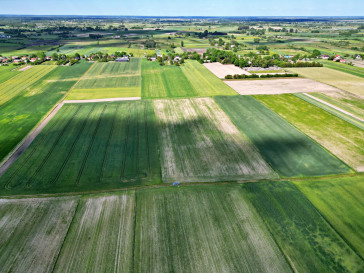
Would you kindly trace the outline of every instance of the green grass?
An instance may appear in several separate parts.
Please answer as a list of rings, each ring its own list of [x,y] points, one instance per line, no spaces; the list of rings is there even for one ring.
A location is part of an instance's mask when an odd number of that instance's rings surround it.
[[[19,73],[22,73],[19,71],[15,71],[17,70],[11,71],[12,70],[16,68],[16,67],[12,65],[8,65],[10,66],[0,66],[0,84],[8,80],[13,77]]]
[[[83,198],[80,201],[71,226],[68,232],[67,237],[63,244],[53,272],[133,272],[133,250],[135,203],[134,192],[123,192],[122,194],[108,195],[100,195]]]
[[[66,104],[62,108],[31,145],[7,171],[0,179],[1,188],[0,193],[4,194],[81,191],[87,191],[99,189],[111,189],[134,185],[156,183],[160,182],[160,170],[153,111],[150,101],[127,101],[117,103],[75,104]]]
[[[296,94],[294,95],[320,108],[326,111],[327,112],[332,114],[344,120],[361,129],[364,130],[364,122],[356,118],[346,114],[332,107],[303,94]]]
[[[85,76],[88,77],[96,76],[103,75],[101,76],[108,75],[121,75],[125,74],[130,75],[140,75],[141,71],[141,58],[132,58],[131,57],[130,62],[122,63],[118,62],[100,63],[96,63]]]
[[[66,198],[40,198],[17,200],[12,200],[0,199],[0,222],[1,226],[0,231],[0,256],[1,272],[35,272],[44,273],[51,272],[56,260],[69,226],[72,220],[77,204],[77,198],[73,197]]]
[[[75,88],[78,89],[97,89],[108,88],[129,87],[136,87],[141,85],[141,80],[140,76],[124,76],[122,77],[117,76],[113,77],[104,77],[96,78],[88,79],[90,78],[85,79],[81,79]]]
[[[71,67],[57,67],[40,80],[28,87],[26,92],[19,94],[4,104],[0,106],[0,159],[3,159],[29,132],[42,118],[64,95],[76,82],[77,78],[72,80],[69,75],[76,77],[85,72],[88,67],[83,64],[78,64]]]
[[[201,97],[221,95],[238,95],[235,91],[218,78],[204,66],[196,61],[188,60],[181,67],[182,71],[190,82],[193,88],[196,90],[197,96]]]
[[[310,95],[314,96],[329,103],[338,107],[344,110],[353,114],[362,119],[364,119],[364,99],[362,99],[356,96],[354,96],[348,93],[333,93],[329,92],[331,93],[310,93]]]
[[[319,61],[325,65],[323,66],[333,69],[347,73],[364,78],[364,68],[357,67],[331,61],[325,60],[321,60]]]
[[[198,98],[196,99],[183,99],[157,100],[153,101],[155,112],[158,123],[161,154],[162,176],[164,182],[171,182],[175,181],[188,182],[229,181],[252,179],[265,179],[278,177],[268,165],[254,146],[244,134],[239,131],[212,98]]]
[[[23,72],[18,74],[6,81],[0,84],[1,95],[0,93],[0,106],[7,102],[18,95],[24,93],[29,90],[29,87],[33,84],[38,81],[48,73],[57,67],[55,66],[36,66]]]
[[[254,96],[260,101],[284,118],[300,130],[315,140],[343,161],[358,171],[364,170],[364,131],[349,123],[291,94],[285,94],[283,95],[276,95]]]
[[[140,97],[141,95],[141,88],[139,87],[122,87],[118,88],[110,88],[76,89],[72,89],[66,99],[69,100],[77,100],[98,99],[110,98],[133,97]]]
[[[137,191],[137,207],[134,272],[290,272],[290,269],[265,226],[259,216],[238,187],[211,186],[189,187],[143,190]]]
[[[142,61],[142,97],[146,99],[153,98],[165,98],[182,97],[186,97],[197,96],[197,93],[182,71],[181,67],[173,66],[165,65],[167,66],[160,66],[158,62],[148,62],[145,58]]]
[[[322,216],[303,194],[290,182],[274,182],[270,183],[247,183],[242,186],[244,190],[273,235],[276,241],[296,272],[362,272],[364,269],[364,264],[362,260],[348,245]]]
[[[364,202],[363,198],[364,192],[364,176],[358,176],[356,177],[347,177],[332,179],[321,181],[320,180],[304,181],[295,182],[295,184],[319,210],[322,214],[330,223],[357,251],[364,258]]]
[[[296,176],[312,176],[342,173],[346,173],[351,170],[339,160],[333,156],[315,142],[294,127],[278,115],[250,96],[232,96],[230,97],[215,97],[216,101],[229,116],[232,120],[250,139],[254,143],[268,163],[283,176],[289,177]]]

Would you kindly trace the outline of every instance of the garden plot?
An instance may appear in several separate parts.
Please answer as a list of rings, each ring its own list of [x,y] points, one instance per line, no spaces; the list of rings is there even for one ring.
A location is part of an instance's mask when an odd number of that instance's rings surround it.
[[[81,199],[71,226],[58,258],[57,263],[53,272],[75,272],[79,273],[84,272],[133,272],[133,249],[135,205],[134,191],[120,194],[91,197]]]
[[[316,92],[320,92],[341,91],[331,86],[308,79],[296,78],[290,78],[288,79],[274,79],[264,80],[260,79],[252,80],[228,80],[224,82],[241,95],[268,94],[298,93]]]
[[[264,157],[279,174],[290,177],[295,176],[312,176],[325,175],[350,172],[350,169],[345,164],[325,150],[318,144],[294,127],[285,120],[262,104],[250,96],[232,96],[230,97],[215,97],[215,99],[232,120],[250,139],[256,146]]]
[[[239,74],[239,75],[243,74],[247,75],[251,75],[252,74],[243,69],[232,64],[225,64],[225,65],[218,62],[214,62],[216,63],[204,63],[203,65],[215,75],[219,78],[221,79],[225,79],[225,76],[228,75],[232,75]]]
[[[161,149],[161,160],[163,181],[168,182],[178,181],[187,182],[222,181],[272,178],[277,176],[261,156],[249,139],[236,128],[229,118],[211,98],[200,98],[196,99],[162,100],[153,101],[155,114],[159,124],[159,133]]]
[[[364,171],[364,131],[353,125],[293,95],[289,94],[284,95],[264,96],[257,96],[255,97],[303,132],[312,138],[357,171]]]
[[[151,102],[143,101],[124,101],[108,103],[65,104],[29,147],[5,173],[0,179],[0,183],[3,187],[0,192],[14,193],[19,192],[25,193],[79,191],[87,190],[113,188],[120,188],[126,185],[132,185],[160,181],[160,169],[153,111]]]
[[[17,272],[22,273],[26,272],[33,273],[52,272],[55,263],[60,249],[62,245],[75,212],[78,200],[75,198],[69,198],[16,199],[10,200],[0,199],[0,272]]]
[[[266,272],[275,273],[291,272],[283,256],[259,216],[238,187],[211,186],[195,187],[170,188],[145,190],[138,191],[137,195],[138,203],[137,210],[134,272],[217,272]]]

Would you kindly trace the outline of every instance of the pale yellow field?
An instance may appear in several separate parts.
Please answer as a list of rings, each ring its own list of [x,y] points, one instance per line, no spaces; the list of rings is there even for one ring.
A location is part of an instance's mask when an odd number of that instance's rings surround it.
[[[343,72],[323,67],[311,67],[309,68],[290,68],[289,70],[302,76],[313,79],[320,82],[325,83],[351,93],[355,94],[359,96],[364,97],[364,78],[359,77]]]

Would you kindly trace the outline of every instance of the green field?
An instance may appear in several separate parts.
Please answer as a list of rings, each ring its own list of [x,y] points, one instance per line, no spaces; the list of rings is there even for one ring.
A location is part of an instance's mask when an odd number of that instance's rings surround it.
[[[321,60],[319,61],[325,65],[323,66],[333,69],[347,73],[364,78],[364,68],[356,67],[357,66],[352,66],[345,64],[335,62],[326,60]]]
[[[74,214],[77,204],[77,198],[72,197],[66,198],[40,198],[17,200],[12,200],[0,199],[0,263],[1,265],[0,272],[28,272],[47,273],[52,271],[59,252]]]
[[[143,190],[137,191],[137,208],[134,272],[275,272],[279,273],[291,271],[285,260],[259,216],[237,186],[232,187],[216,186],[189,187]]]
[[[297,181],[295,184],[319,210],[320,212],[338,232],[342,236],[347,240],[356,251],[360,254],[363,259],[364,255],[364,202],[363,198],[364,192],[364,176],[358,176],[356,177],[346,177],[333,179],[322,181],[318,180],[306,181]]]
[[[288,70],[294,73],[297,73],[302,76],[308,78],[327,84],[361,97],[364,98],[364,79],[360,77],[349,74],[348,73],[324,67],[311,67],[309,68],[289,68]]]
[[[261,156],[259,152],[244,134],[239,131],[212,98],[199,98],[193,99],[153,100],[155,113],[158,123],[161,154],[162,176],[164,182],[171,182],[175,181],[190,182],[226,181],[252,179],[265,179],[277,176]]]
[[[335,108],[328,105],[308,96],[305,94],[296,94],[294,95],[320,108],[326,111],[327,112],[332,114],[344,120],[361,129],[364,130],[364,121],[362,121],[358,119],[357,118],[344,113]]]
[[[289,262],[296,272],[362,272],[364,269],[364,265],[363,261],[321,215],[303,194],[290,182],[273,182],[271,183],[247,183],[242,186],[244,190],[273,235],[277,243]]]
[[[197,96],[204,97],[208,96],[225,95],[237,95],[237,93],[231,88],[218,78],[211,72],[205,67],[196,61],[191,60],[187,60],[184,65],[181,66],[182,71],[190,82],[193,88],[196,90]]]
[[[79,203],[73,221],[63,245],[53,272],[133,272],[133,249],[135,206],[134,191],[115,195],[104,195],[86,198],[82,198]]]
[[[247,135],[271,166],[280,174],[287,177],[298,176],[315,176],[342,173],[346,173],[351,170],[339,160],[333,156],[311,139],[302,133],[278,115],[250,96],[232,96],[230,97],[216,97],[215,100],[230,117],[235,124]]]
[[[169,66],[171,65],[160,66],[158,62],[149,62],[143,59],[142,64],[142,98],[162,98],[195,97],[202,97],[220,95],[236,95],[237,93],[214,75],[203,66],[196,61],[187,60],[182,66]]]
[[[185,97],[198,96],[195,90],[182,71],[181,67],[173,66],[160,66],[158,62],[149,62],[146,60],[142,60],[142,98],[146,99],[153,98],[162,98]]]
[[[29,91],[29,87],[33,84],[38,81],[48,73],[57,67],[55,66],[36,66],[18,74],[6,81],[0,84],[1,95],[0,93],[0,106],[9,101],[13,98],[22,93]]]
[[[4,158],[29,132],[42,118],[65,94],[76,82],[77,78],[81,76],[86,71],[90,64],[84,63],[86,64],[77,64],[70,67],[57,67],[50,72],[44,77],[33,84],[23,93],[19,94],[4,104],[0,106],[0,160]]]
[[[16,68],[16,67],[12,65],[8,65],[10,66],[0,66],[0,84],[8,80],[19,73],[22,73],[19,71],[15,71],[17,70],[11,71],[12,70]]]
[[[137,58],[132,58],[130,62],[126,63],[108,62],[110,63],[95,63],[86,74],[77,84],[67,97],[67,100],[101,99],[106,98],[135,97],[141,97],[141,59]]]
[[[140,75],[141,71],[141,58],[132,58],[131,57],[130,62],[115,62],[101,63],[99,62],[94,65],[88,72],[85,76],[85,78],[90,77],[98,76],[121,75],[125,74],[128,75]]]
[[[257,99],[273,110],[304,133],[312,138],[357,171],[364,171],[364,131],[349,123],[291,94],[285,94],[283,95],[274,95],[256,96]]]
[[[160,169],[157,144],[153,111],[151,103],[146,101],[128,101],[116,103],[76,104],[65,104],[57,114],[30,146],[0,179],[1,189],[2,194],[79,191],[87,191],[98,189],[120,188],[131,185],[160,182]]]
[[[329,103],[342,109],[362,119],[364,119],[364,100],[357,96],[352,95],[348,93],[338,92],[333,93],[329,92],[330,93],[310,93],[310,95],[314,96]]]

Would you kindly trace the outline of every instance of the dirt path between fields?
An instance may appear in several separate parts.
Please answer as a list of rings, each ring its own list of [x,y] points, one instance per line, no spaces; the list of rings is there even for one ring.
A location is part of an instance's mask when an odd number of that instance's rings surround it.
[[[364,122],[364,119],[362,119],[353,114],[342,109],[325,101],[315,97],[309,94],[305,93],[303,94],[313,99],[330,107],[341,112],[358,120],[362,122]]]

